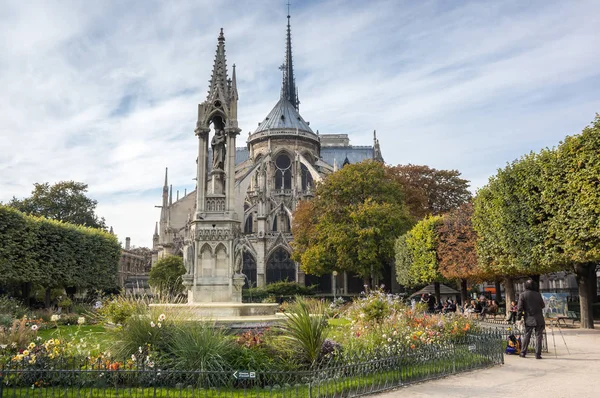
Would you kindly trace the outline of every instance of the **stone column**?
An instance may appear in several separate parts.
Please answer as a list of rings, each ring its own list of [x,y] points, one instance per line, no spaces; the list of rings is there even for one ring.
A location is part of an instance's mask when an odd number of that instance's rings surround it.
[[[206,168],[208,155],[208,137],[209,129],[196,128],[196,134],[199,139],[199,146],[197,164],[197,169],[196,212],[195,217],[197,220],[201,218],[201,214],[205,211],[206,185],[207,172]]]
[[[236,136],[240,130],[233,128],[227,130],[226,161],[226,177],[225,175],[226,183],[226,211],[232,215],[236,212],[235,205],[235,166],[236,144]]]

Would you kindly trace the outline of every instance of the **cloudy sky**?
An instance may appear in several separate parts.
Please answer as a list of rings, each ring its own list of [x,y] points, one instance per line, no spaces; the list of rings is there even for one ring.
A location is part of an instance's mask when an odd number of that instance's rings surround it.
[[[0,202],[29,194],[34,182],[81,181],[89,183],[89,194],[99,202],[98,212],[122,239],[131,235],[134,246],[150,245],[166,167],[175,191],[194,188],[197,140],[194,133],[197,104],[204,100],[220,27],[224,27],[228,65],[236,64],[240,98],[239,109],[243,140],[278,100],[281,78],[278,68],[284,57],[286,0],[178,0],[172,1],[0,0]],[[600,2],[596,0],[484,1],[347,1],[292,1],[292,41],[301,115],[322,133],[348,133],[354,145],[370,145],[376,128],[386,162],[393,164],[425,164],[438,168],[460,170],[475,188],[482,186],[497,168],[529,151],[555,145],[567,135],[581,131],[600,109]]]

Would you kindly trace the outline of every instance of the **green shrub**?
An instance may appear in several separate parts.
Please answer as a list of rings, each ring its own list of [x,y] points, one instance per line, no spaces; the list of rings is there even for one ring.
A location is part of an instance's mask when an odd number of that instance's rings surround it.
[[[13,298],[6,296],[0,296],[0,314],[8,316],[12,318],[16,318],[20,319],[25,315],[27,315],[28,311],[27,307],[21,304],[21,302]]]
[[[297,296],[309,296],[315,294],[316,286],[311,286],[307,287],[295,282],[280,281],[266,285],[267,286],[258,288],[259,287],[245,289],[242,291],[243,301],[262,302],[270,296],[272,296],[276,299],[280,297],[291,298]]]
[[[195,322],[179,325],[171,336],[165,350],[168,364],[173,368],[178,369],[193,369],[197,371],[219,371],[232,369],[230,365],[235,353],[239,351],[233,338],[225,333],[224,329],[215,327],[214,325],[206,322]]]
[[[125,324],[132,315],[137,311],[141,313],[145,311],[147,307],[146,303],[142,300],[131,299],[123,296],[116,296],[104,302],[98,312],[99,317],[106,323]]]

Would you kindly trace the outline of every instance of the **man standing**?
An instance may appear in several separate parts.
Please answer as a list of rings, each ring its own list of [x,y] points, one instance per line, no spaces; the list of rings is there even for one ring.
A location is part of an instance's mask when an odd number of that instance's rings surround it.
[[[525,336],[523,342],[523,348],[520,355],[523,359],[526,355],[531,335],[534,329],[536,334],[536,359],[541,359],[542,341],[543,334],[545,327],[545,323],[542,310],[545,306],[543,299],[540,293],[535,289],[533,281],[530,279],[526,281],[525,286],[526,291],[520,295],[518,303],[518,313],[519,321],[524,315],[525,319]]]

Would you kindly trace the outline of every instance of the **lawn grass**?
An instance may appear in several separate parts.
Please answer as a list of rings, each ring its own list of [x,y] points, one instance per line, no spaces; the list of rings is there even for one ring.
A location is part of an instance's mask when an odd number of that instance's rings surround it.
[[[342,327],[347,326],[351,324],[351,321],[345,318],[331,318],[327,320],[329,326],[332,327]]]
[[[101,325],[60,325],[55,328],[41,330],[37,332],[38,337],[40,337],[44,340],[53,339],[58,339],[67,341],[71,341],[77,339],[85,338],[87,343],[95,346],[100,345],[100,350],[108,349],[113,342],[113,334]]]

